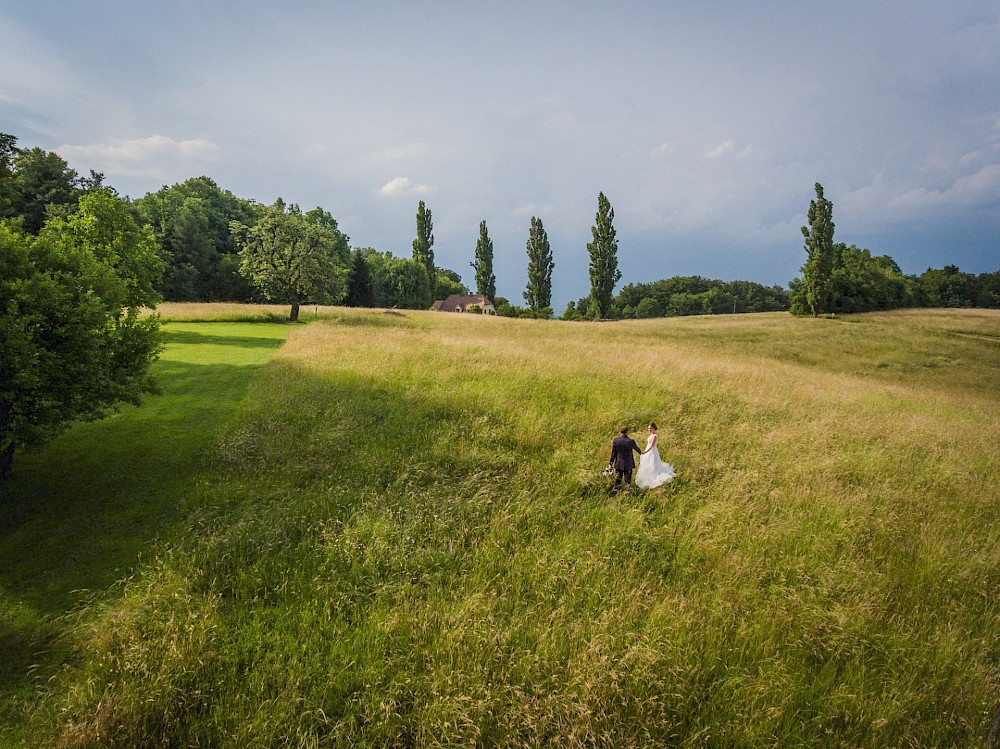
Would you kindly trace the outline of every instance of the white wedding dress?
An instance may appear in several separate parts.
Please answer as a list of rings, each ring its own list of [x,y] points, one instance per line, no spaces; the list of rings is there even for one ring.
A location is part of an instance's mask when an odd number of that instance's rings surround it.
[[[657,445],[658,438],[656,434],[651,434],[647,442],[646,451],[640,458],[640,465],[636,472],[634,479],[636,486],[643,489],[652,489],[674,480],[675,471],[672,465],[663,462],[660,457]]]

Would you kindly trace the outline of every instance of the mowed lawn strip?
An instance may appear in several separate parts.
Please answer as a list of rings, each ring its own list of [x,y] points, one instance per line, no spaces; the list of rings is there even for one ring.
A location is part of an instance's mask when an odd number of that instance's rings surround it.
[[[165,324],[165,348],[154,368],[161,393],[146,398],[140,407],[126,406],[102,421],[77,424],[48,444],[35,449],[23,449],[15,456],[15,479],[0,484],[0,654],[0,741],[24,720],[35,693],[27,668],[54,656],[49,652],[59,628],[52,620],[129,574],[160,537],[170,532],[202,468],[203,458],[243,397],[248,384],[282,344],[290,327],[271,323],[186,323]]]

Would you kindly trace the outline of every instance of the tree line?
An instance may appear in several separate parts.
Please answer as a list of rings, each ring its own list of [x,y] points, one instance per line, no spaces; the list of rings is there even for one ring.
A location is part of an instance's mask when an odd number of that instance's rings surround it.
[[[294,314],[297,303],[321,303],[423,309],[451,294],[471,293],[458,272],[435,265],[433,223],[430,207],[419,201],[411,258],[367,247],[352,247],[331,215],[320,207],[306,212],[279,199],[270,207],[239,197],[202,175],[125,202],[137,223],[151,229],[164,269],[154,289],[167,301],[286,301]],[[791,280],[788,290],[747,281],[723,281],[688,275],[630,284],[614,293],[622,274],[618,267],[618,243],[611,202],[600,192],[589,249],[591,293],[567,305],[563,319],[615,319],[788,310],[796,314],[850,313],[905,307],[943,306],[1000,307],[997,273],[967,274],[952,266],[928,270],[918,276],[904,275],[891,257],[833,241],[833,206],[818,183],[803,232],[807,257],[799,278]],[[105,187],[100,172],[82,178],[58,155],[38,148],[18,149],[15,136],[0,133],[0,218],[16,218],[25,232],[37,235],[47,219],[71,215],[83,195]],[[475,292],[492,300],[501,316],[550,317],[554,258],[542,220],[532,216],[526,244],[528,282],[520,306],[497,294],[493,245],[485,220],[480,222],[472,267]]]
[[[789,293],[779,286],[769,286],[749,281],[724,281],[704,278],[700,276],[676,276],[649,283],[632,283],[625,286],[614,296],[607,316],[611,319],[635,319],[712,314],[729,314],[774,311],[785,311],[789,309]],[[590,296],[568,303],[562,319],[588,319],[594,317]]]
[[[928,269],[920,275],[904,275],[895,261],[888,255],[875,256],[869,250],[834,242],[833,203],[825,197],[822,185],[817,182],[814,187],[817,199],[811,200],[807,215],[808,225],[802,228],[807,258],[801,270],[802,276],[790,281],[790,312],[800,315],[813,315],[862,312],[914,307],[965,307],[1000,308],[1000,271],[976,275],[961,272],[954,264],[940,269]]]

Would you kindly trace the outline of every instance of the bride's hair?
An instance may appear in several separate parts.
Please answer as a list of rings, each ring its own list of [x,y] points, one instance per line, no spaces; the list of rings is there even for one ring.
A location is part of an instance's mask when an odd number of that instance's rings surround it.
[[[657,430],[657,426],[655,422],[651,422],[647,425],[655,431]]]

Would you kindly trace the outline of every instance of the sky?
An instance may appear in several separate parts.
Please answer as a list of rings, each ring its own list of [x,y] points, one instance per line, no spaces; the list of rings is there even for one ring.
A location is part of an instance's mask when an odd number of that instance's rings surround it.
[[[600,191],[614,206],[621,285],[685,274],[786,286],[805,262],[801,229],[818,181],[833,204],[836,240],[892,256],[907,274],[952,263],[973,274],[1000,270],[1000,1],[923,0],[820,3],[786,0],[673,2],[550,2],[546,0],[363,2],[132,0],[0,0],[0,131],[16,135],[19,145],[56,151],[81,173],[102,172],[117,191],[133,197],[203,174],[236,195],[269,204],[279,197],[308,209],[319,205],[333,214],[353,245],[410,256],[419,200],[433,211],[435,264],[458,271],[469,285],[480,222],[485,220],[494,246],[498,294],[522,304],[531,216],[542,218],[554,253],[553,306],[560,313],[568,300],[589,294],[588,251]]]

